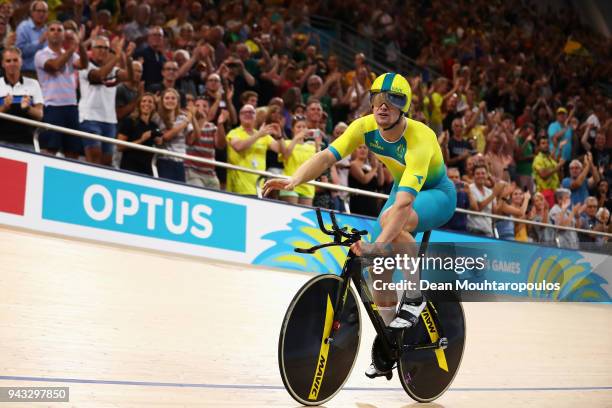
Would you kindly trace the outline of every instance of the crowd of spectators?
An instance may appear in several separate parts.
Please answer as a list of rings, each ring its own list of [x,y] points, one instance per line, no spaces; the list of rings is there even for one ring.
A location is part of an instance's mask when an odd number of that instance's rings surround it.
[[[612,77],[611,42],[580,25],[569,11],[537,13],[529,6],[497,1],[420,2],[352,0],[319,2],[293,1],[167,1],[72,0],[68,1],[3,1],[0,5],[0,43],[3,71],[0,80],[0,111],[95,134],[261,170],[289,174],[341,134],[349,122],[370,112],[368,89],[377,74],[370,69],[364,54],[356,52],[352,68],[342,70],[338,56],[324,52],[309,22],[309,15],[320,14],[347,21],[364,37],[385,42],[377,56],[390,65],[400,53],[416,59],[415,72],[406,73],[414,93],[409,116],[428,124],[438,135],[450,176],[457,186],[458,208],[610,233],[612,165],[612,101],[596,84]],[[153,159],[161,178],[248,195],[257,195],[259,176],[170,156],[154,157],[151,153],[47,131],[38,136],[44,152],[151,175]],[[489,217],[456,213],[445,228],[501,238],[577,247],[579,242],[604,242],[605,238],[506,221],[492,222]],[[389,192],[393,181],[385,166],[363,145],[320,177],[322,181],[378,192]],[[304,186],[292,192],[279,192],[277,199],[376,216],[383,203],[379,199]],[[1,142],[32,149],[33,128],[2,119]]]

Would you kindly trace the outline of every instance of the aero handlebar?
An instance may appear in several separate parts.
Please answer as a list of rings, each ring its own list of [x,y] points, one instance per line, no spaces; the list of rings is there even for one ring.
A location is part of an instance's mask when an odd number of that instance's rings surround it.
[[[315,209],[320,230],[325,234],[334,237],[333,242],[317,245],[310,248],[295,248],[295,252],[302,253],[309,253],[311,254],[322,248],[333,246],[349,246],[355,242],[359,241],[363,235],[368,235],[368,230],[358,230],[352,227],[349,233],[348,231],[348,227],[339,228],[334,212],[330,212],[330,217],[332,225],[331,231],[326,228],[322,217],[322,212],[320,208]]]

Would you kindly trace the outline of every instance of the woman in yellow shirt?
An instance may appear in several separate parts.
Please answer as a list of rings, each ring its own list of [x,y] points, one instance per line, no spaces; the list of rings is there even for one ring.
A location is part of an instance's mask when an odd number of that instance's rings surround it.
[[[315,155],[320,149],[322,138],[322,132],[317,129],[307,129],[305,118],[294,119],[292,126],[293,139],[284,141],[285,145],[285,153],[280,155],[280,159],[284,164],[284,168],[283,175],[292,176],[299,167],[309,159]],[[278,195],[282,200],[294,204],[301,204],[311,206],[315,195],[315,187],[308,184],[303,184],[296,187],[291,191],[281,190]]]

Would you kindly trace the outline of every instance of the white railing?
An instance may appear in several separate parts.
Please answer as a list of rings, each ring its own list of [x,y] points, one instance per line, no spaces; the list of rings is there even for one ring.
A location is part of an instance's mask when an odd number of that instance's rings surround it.
[[[35,127],[64,133],[70,135],[90,139],[152,153],[159,155],[163,155],[212,165],[228,169],[235,170],[272,178],[289,178],[286,176],[264,171],[251,169],[213,160],[170,151],[163,149],[151,147],[120,140],[62,127],[4,113],[0,113],[0,118]],[[464,209],[457,208],[456,212],[465,214],[485,217],[495,220],[504,220],[542,227],[600,236],[612,238],[612,234],[603,232],[575,228],[571,227],[554,225],[535,221],[519,219],[500,215],[490,214]],[[347,192],[351,194],[357,194],[375,198],[387,199],[389,195],[364,190],[327,183],[315,181],[310,181],[308,184],[331,190]],[[37,152],[40,152],[37,138],[35,134],[34,146]]]

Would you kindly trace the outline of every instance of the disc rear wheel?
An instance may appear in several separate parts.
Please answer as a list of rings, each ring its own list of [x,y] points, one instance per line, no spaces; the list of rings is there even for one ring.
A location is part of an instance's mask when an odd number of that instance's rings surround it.
[[[404,351],[398,364],[398,374],[403,387],[410,397],[419,402],[430,402],[442,395],[450,386],[459,368],[464,350],[465,338],[465,323],[463,309],[460,302],[428,302],[427,306],[421,314],[418,325],[403,332],[402,345],[414,345],[431,343],[437,341],[440,334],[439,322],[443,329],[443,334],[448,340],[448,345],[446,349],[429,349]],[[434,313],[437,317],[437,322],[435,318]]]

